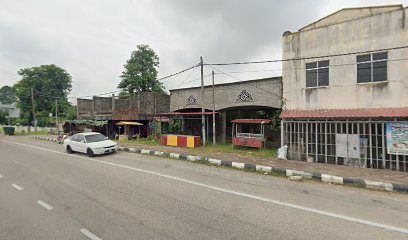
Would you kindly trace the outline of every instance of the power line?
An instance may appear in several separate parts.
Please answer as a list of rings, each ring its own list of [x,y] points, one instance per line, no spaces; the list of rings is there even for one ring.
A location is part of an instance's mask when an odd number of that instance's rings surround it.
[[[161,81],[168,78],[178,75],[187,71],[195,68],[199,66],[199,64],[196,64],[188,68],[184,69],[180,71],[166,76],[158,79],[156,80]],[[104,93],[98,94],[89,95],[85,96],[79,96],[67,97],[70,98],[84,98],[96,96],[100,96],[120,92],[123,90],[115,90],[117,91],[112,91]]]
[[[85,96],[79,96],[67,97],[70,98],[84,98],[96,96],[100,96],[104,95],[111,94],[123,91],[121,90],[115,90],[117,91],[113,91],[104,93],[89,95]]]
[[[242,80],[230,74],[231,73],[235,74],[240,73],[252,73],[274,71],[286,70],[301,69],[307,69],[304,67],[296,68],[292,67],[290,68],[258,70],[246,71],[225,72],[215,68],[212,66],[223,65],[240,65],[245,64],[268,63],[279,62],[297,60],[303,60],[321,58],[347,55],[367,53],[374,52],[390,50],[395,50],[399,49],[408,48],[408,46],[403,46],[399,47],[389,48],[369,51],[364,51],[349,53],[320,56],[303,58],[299,58],[280,60],[279,59],[275,60],[259,61],[247,62],[225,63],[216,63],[212,64],[206,63],[204,64],[223,74],[242,82]],[[196,69],[201,64],[195,64],[195,65],[164,77],[156,79],[160,81],[183,73],[192,69]],[[71,99],[78,98],[84,98],[96,96],[100,96],[120,92],[123,90],[117,90],[113,91],[102,93],[83,96],[76,96],[66,97]],[[200,77],[186,82],[184,81],[191,76],[194,70],[183,82],[175,86],[168,88],[173,89],[184,84],[200,80]],[[332,64],[328,67],[336,67],[340,66],[355,65],[359,63],[346,63],[344,64]],[[35,91],[40,95],[44,97],[56,98],[57,99],[62,97],[47,95]],[[390,59],[384,60],[388,62],[408,60],[408,58],[404,58],[400,59]],[[205,78],[211,75],[212,74],[207,74]],[[261,89],[265,92],[267,90]]]
[[[196,69],[197,71],[197,67],[193,69],[192,70],[184,79],[181,83],[176,86],[178,86],[184,84],[187,80],[188,79],[190,78],[195,71]],[[169,89],[172,88],[174,87],[169,87]]]
[[[273,95],[278,97],[280,100],[284,100],[283,96],[281,96],[277,94],[266,90],[262,88],[257,87],[252,85],[248,85],[250,86],[258,89]],[[210,66],[210,67],[219,72],[225,74],[225,75],[235,79],[241,82],[244,81],[240,79],[223,71],[220,70],[212,66]]]
[[[234,62],[226,63],[207,63],[203,65],[206,65],[220,66],[233,65],[239,65],[254,64],[273,63],[290,61],[303,60],[313,59],[322,58],[333,57],[351,55],[368,53],[386,51],[393,50],[397,50],[401,49],[408,48],[407,44],[406,46],[395,47],[391,48],[387,48],[379,49],[375,50],[361,51],[346,53],[337,54],[325,55],[309,57],[300,58],[282,59],[271,60],[257,61]]]
[[[36,92],[35,95],[45,97],[54,98],[55,99],[59,99],[63,97],[59,97],[48,95],[43,94],[35,89],[32,90]]]
[[[185,82],[181,84],[179,84],[171,88],[172,90],[179,86],[184,85],[182,84],[186,84],[200,80],[201,80],[201,77],[197,78],[196,78],[189,81]],[[204,79],[212,75],[210,74],[208,74],[204,76]]]
[[[192,69],[197,67],[201,64],[196,64],[190,67],[175,73],[169,75],[158,79],[156,80],[161,81],[163,80],[177,75]]]
[[[291,70],[306,70],[306,67],[289,67],[291,68],[286,68],[268,69],[255,70],[241,71],[229,71],[225,73],[228,73],[232,74],[249,73],[270,72],[276,71]],[[354,63],[335,64],[331,64],[327,67],[333,67],[346,66],[350,66],[360,64],[356,62]],[[403,58],[399,59],[385,59],[382,61],[391,62],[400,61],[404,61],[408,60],[408,58]],[[376,68],[382,68],[380,67],[373,67]],[[367,62],[365,63],[369,63],[371,62]]]

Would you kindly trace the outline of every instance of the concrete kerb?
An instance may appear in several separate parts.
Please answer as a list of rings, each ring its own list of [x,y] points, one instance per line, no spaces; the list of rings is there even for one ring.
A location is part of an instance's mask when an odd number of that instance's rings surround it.
[[[300,176],[306,179],[315,179],[326,183],[361,187],[370,189],[386,191],[393,192],[408,193],[408,185],[389,183],[378,182],[366,180],[359,179],[345,178],[337,176],[327,174],[323,174],[314,172],[307,172],[296,170],[287,169],[276,167],[267,166],[221,160],[197,156],[174,153],[169,153],[154,151],[145,150],[141,150],[142,154],[149,154],[158,156],[184,160],[191,161],[201,161],[213,165],[233,168],[250,170],[265,173],[273,173],[286,176]]]
[[[256,171],[270,173],[272,172],[272,167],[270,166],[256,165]]]
[[[326,174],[305,172],[303,171],[287,169],[272,166],[267,166],[244,163],[221,160],[197,156],[183,154],[162,152],[149,150],[146,149],[138,150],[134,148],[118,147],[118,151],[125,151],[135,153],[137,154],[150,155],[190,161],[207,163],[213,165],[241,169],[245,169],[265,173],[273,173],[289,177],[292,176],[300,176],[306,179],[315,179],[326,183],[333,184],[355,186],[364,188],[391,192],[408,193],[408,185],[392,183],[387,183],[360,179],[348,178]],[[33,139],[57,142],[57,139],[48,137],[34,136]]]

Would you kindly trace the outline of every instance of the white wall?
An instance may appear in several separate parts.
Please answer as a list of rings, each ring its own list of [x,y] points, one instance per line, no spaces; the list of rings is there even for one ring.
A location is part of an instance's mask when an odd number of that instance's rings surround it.
[[[380,83],[357,84],[356,55],[341,56],[303,61],[296,60],[283,62],[283,86],[284,108],[288,110],[297,109],[335,109],[368,108],[408,107],[408,60],[393,61],[399,59],[408,59],[408,48],[388,51],[388,83]],[[407,8],[400,10],[319,28],[293,33],[283,37],[283,59],[311,57],[381,49],[408,45],[408,23]],[[329,80],[329,86],[315,89],[306,89],[306,78],[305,63],[330,59]]]
[[[24,131],[27,132],[35,132],[35,129],[32,125],[31,127],[25,126],[13,126],[11,127],[15,127],[15,131],[18,132]],[[46,127],[37,127],[37,132],[48,132],[53,128]],[[9,125],[0,125],[0,129],[1,128]]]

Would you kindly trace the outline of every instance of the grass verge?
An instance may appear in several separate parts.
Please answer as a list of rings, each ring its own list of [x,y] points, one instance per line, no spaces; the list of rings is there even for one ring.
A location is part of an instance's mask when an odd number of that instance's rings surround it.
[[[160,141],[149,140],[145,139],[141,139],[137,140],[115,140],[115,142],[129,144],[137,146],[161,146],[161,145]]]
[[[246,157],[249,157],[261,159],[277,159],[277,149],[274,148],[270,149],[260,149],[244,147],[239,147],[233,146],[228,143],[223,144],[219,143],[220,144],[212,145],[201,146],[197,148],[182,148],[174,147],[175,149],[188,151],[187,152],[192,155],[207,156],[210,154],[217,153],[222,153],[238,155]],[[116,142],[126,144],[126,146],[131,147],[136,146],[141,147],[145,146],[147,147],[151,146],[164,147],[170,147],[168,146],[163,146],[160,141],[156,141],[143,139],[137,140],[116,140]]]
[[[21,136],[25,136],[40,135],[50,135],[49,132],[42,131],[38,131],[36,132],[16,132],[15,135]]]

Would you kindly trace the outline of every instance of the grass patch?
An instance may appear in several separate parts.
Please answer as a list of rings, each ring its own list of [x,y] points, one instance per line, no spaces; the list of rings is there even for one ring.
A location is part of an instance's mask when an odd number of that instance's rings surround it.
[[[220,143],[215,145],[210,144],[205,146],[201,146],[197,148],[176,148],[180,150],[184,150],[188,151],[188,154],[202,156],[208,156],[209,154],[218,153],[234,154],[246,157],[249,157],[261,159],[277,159],[277,149],[274,148],[262,149],[243,147],[232,146],[231,144],[227,143],[224,144]],[[126,144],[132,145],[137,146],[162,146],[160,140],[138,139],[140,140],[115,140],[116,142]]]
[[[43,131],[39,131],[35,132],[16,132],[15,135],[22,136],[40,135],[50,135],[49,132]]]
[[[159,141],[150,140],[144,139],[140,139],[138,140],[115,140],[115,142],[127,144],[131,144],[141,146],[161,146],[161,142]]]
[[[277,156],[277,150],[275,149],[261,149],[242,147],[233,146],[230,144],[215,144],[217,145],[212,145],[202,146],[198,148],[191,150],[195,153],[204,155],[207,154],[216,152],[217,153],[224,153],[237,154],[242,156],[253,157],[263,159],[267,159],[276,158]]]

